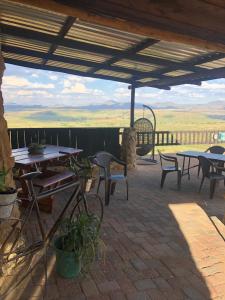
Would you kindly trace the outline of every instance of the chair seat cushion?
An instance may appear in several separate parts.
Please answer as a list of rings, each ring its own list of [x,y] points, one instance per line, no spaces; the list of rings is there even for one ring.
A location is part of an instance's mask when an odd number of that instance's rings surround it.
[[[181,171],[181,168],[177,168],[174,166],[164,166],[161,168],[165,171]]]
[[[115,181],[124,180],[126,177],[122,174],[113,174],[115,175],[110,175],[109,178],[110,180]],[[106,178],[102,175],[100,176],[101,178],[102,179]]]

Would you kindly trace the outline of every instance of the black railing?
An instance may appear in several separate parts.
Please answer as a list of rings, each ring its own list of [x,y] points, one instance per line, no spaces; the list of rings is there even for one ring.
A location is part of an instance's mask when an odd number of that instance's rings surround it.
[[[124,128],[18,128],[9,129],[9,134],[12,146],[12,148],[18,148],[27,146],[33,142],[40,142],[44,139],[47,144],[52,144],[71,147],[75,147],[83,149],[85,155],[91,155],[102,150],[108,151],[118,156],[120,152],[121,134]],[[155,146],[199,144],[216,144],[224,142],[220,137],[225,137],[222,130],[212,130],[208,131],[159,131],[155,132]],[[139,132],[137,135],[137,141],[139,145],[144,143],[147,144],[152,143],[153,135],[147,132],[145,133]]]
[[[120,128],[18,128],[9,129],[9,135],[13,150],[15,148],[27,147],[31,143],[35,142],[40,143],[43,139],[46,144],[51,144],[70,147],[75,147],[83,149],[83,155],[92,155],[98,151],[104,150],[112,153],[117,156],[119,156],[120,150]]]

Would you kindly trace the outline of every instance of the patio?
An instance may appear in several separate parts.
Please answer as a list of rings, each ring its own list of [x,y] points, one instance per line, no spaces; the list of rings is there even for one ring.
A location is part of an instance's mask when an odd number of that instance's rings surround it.
[[[177,191],[175,177],[172,173],[166,180],[164,189],[160,190],[159,185],[161,173],[159,165],[138,166],[136,170],[129,172],[130,201],[124,200],[124,186],[119,186],[115,195],[111,200],[109,207],[105,207],[104,222],[102,228],[102,237],[106,246],[106,255],[105,260],[96,261],[86,277],[73,280],[62,279],[57,276],[54,269],[54,256],[50,248],[48,252],[48,276],[47,299],[86,299],[90,300],[99,299],[143,299],[225,299],[225,245],[220,233],[225,237],[224,226],[214,216],[221,218],[224,212],[224,186],[218,186],[213,201],[208,198],[208,186],[206,182],[200,195],[197,191],[200,181],[194,173],[189,182],[187,177],[183,177],[181,192]],[[42,299],[44,279],[44,270],[41,263],[37,267],[16,290],[3,299],[7,300],[12,299]],[[55,209],[53,217],[62,203],[62,197],[59,201],[54,201]],[[47,224],[51,223],[50,216],[42,212]],[[12,280],[12,274],[0,280]],[[218,228],[214,227],[210,217],[214,220]],[[32,231],[37,235],[34,226]]]

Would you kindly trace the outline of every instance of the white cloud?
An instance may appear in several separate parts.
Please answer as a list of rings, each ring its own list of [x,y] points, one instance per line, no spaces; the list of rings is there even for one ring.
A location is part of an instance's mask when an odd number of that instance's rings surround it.
[[[35,73],[31,74],[31,76],[35,78],[39,78],[39,75]]]
[[[203,82],[201,87],[204,88],[212,90],[216,90],[221,89],[225,90],[225,83],[215,83],[217,82],[211,83],[207,82]]]
[[[58,80],[58,76],[56,75],[50,75],[49,77],[50,79],[56,81],[54,80]]]
[[[77,82],[76,83],[69,85],[69,83],[66,84],[66,86],[64,85],[65,88],[63,89],[62,93],[65,94],[81,93],[84,94],[82,93],[86,93],[88,92],[84,84]]]
[[[31,87],[30,85],[29,88],[33,88],[37,89],[41,88],[42,89],[52,89],[56,86],[54,84],[50,83],[46,84],[38,83],[31,83]]]
[[[4,76],[3,79],[3,87],[10,88],[22,88],[20,87],[31,89],[52,89],[56,86],[54,84],[50,83],[46,84],[42,83],[35,83],[31,82],[28,80],[26,78],[12,75],[13,76]]]
[[[97,79],[93,78],[87,77],[82,77],[75,75],[68,75],[66,78],[71,81],[75,81],[84,83],[87,82],[93,82]]]
[[[19,87],[25,87],[29,85],[29,81],[25,78],[16,76],[3,76],[3,85],[5,86],[16,87],[14,88]]]

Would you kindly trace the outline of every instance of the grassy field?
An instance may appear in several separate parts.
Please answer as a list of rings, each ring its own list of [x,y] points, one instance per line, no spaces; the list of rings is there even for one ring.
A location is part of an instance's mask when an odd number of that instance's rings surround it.
[[[9,112],[4,113],[10,128],[17,128],[48,127],[125,127],[129,126],[129,122],[130,114],[129,110],[108,110],[96,111],[72,109],[52,108],[47,108],[45,109]],[[204,110],[206,111],[198,110],[193,111],[175,110],[156,110],[155,112],[157,120],[157,130],[211,130],[216,129],[225,130],[225,111],[217,110],[219,111]],[[135,119],[142,117],[142,110],[135,110]],[[147,112],[145,117],[148,117]]]

